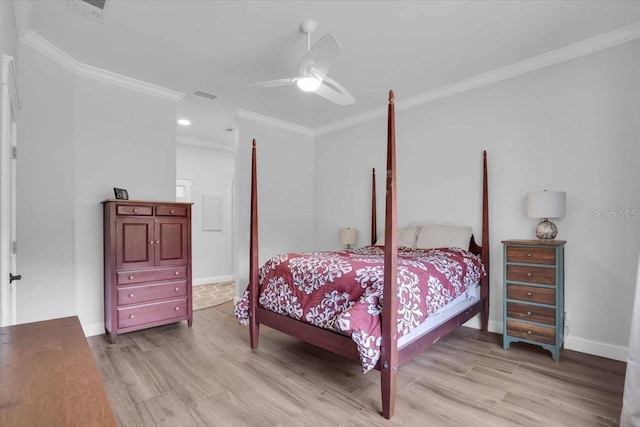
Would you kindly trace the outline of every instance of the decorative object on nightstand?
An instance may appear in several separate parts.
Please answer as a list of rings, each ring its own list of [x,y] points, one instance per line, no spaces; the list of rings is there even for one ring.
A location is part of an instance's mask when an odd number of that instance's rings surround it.
[[[557,235],[557,229],[556,225],[548,220],[550,218],[562,218],[565,216],[566,204],[566,192],[562,191],[549,191],[545,190],[536,192],[528,192],[526,198],[526,216],[530,218],[544,218],[537,226],[535,233],[538,238],[544,240],[554,239]]]
[[[358,238],[358,230],[353,228],[341,228],[340,230],[339,239],[340,243],[347,246],[347,249],[351,249],[351,245],[356,245]]]
[[[564,340],[564,246],[566,242],[561,240],[504,240],[503,245],[504,251],[503,274],[504,279],[503,318],[503,348],[507,349],[511,342],[520,341],[541,346],[551,352],[554,360],[559,360],[559,353],[563,346]]]

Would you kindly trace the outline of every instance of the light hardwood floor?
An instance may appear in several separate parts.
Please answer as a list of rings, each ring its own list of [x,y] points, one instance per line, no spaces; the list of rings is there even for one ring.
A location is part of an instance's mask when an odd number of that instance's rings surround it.
[[[502,426],[617,426],[621,407],[625,367],[623,363],[567,350],[561,352],[560,362],[553,362],[549,353],[534,346],[514,343],[509,351],[501,349],[501,335],[484,335],[473,329],[461,328],[400,369],[395,417],[386,421],[380,414],[379,372],[361,374],[359,365],[291,338],[266,327],[261,327],[260,347],[253,352],[248,345],[248,328],[238,325],[233,316],[232,302],[215,307],[195,312],[193,328],[189,329],[186,322],[120,335],[117,344],[111,345],[100,336],[89,338],[89,343],[105,383],[108,396],[120,426]]]

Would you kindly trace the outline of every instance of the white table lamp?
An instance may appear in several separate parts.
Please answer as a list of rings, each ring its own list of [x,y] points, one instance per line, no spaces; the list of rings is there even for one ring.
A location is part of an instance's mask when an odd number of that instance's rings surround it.
[[[347,249],[351,249],[351,245],[356,245],[358,238],[358,230],[353,228],[341,228],[339,236],[340,243],[347,246]]]
[[[535,232],[537,237],[542,240],[546,240],[555,239],[558,231],[556,225],[548,220],[550,218],[561,218],[565,217],[566,203],[566,192],[562,191],[546,191],[528,192],[526,198],[526,216],[530,218],[540,218],[544,219],[537,225]]]

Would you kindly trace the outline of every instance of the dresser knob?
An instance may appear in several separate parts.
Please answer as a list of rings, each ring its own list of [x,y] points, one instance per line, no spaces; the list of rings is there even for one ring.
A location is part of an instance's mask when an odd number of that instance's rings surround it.
[[[135,317],[134,313],[133,315],[132,313],[129,317],[130,319],[134,319]]]
[[[530,273],[529,271],[527,274],[527,277],[531,277],[532,275],[531,271]]]
[[[527,257],[531,257],[533,255],[531,253],[527,253]]]
[[[179,311],[181,309],[179,307],[175,307],[175,311]]]
[[[532,331],[528,330],[527,333],[529,335],[533,334],[532,333]]]
[[[531,316],[531,312],[529,310],[527,313],[527,316]]]
[[[153,239],[152,241],[151,239],[149,242],[150,245],[153,245],[154,243]]]
[[[171,209],[170,212],[172,214],[174,214],[175,210],[174,212],[174,209]]]
[[[160,242],[161,241],[157,240],[156,239],[155,244],[159,244]]]
[[[130,275],[128,278],[129,280],[133,280],[134,279],[134,275]]]
[[[135,213],[139,212],[138,211],[138,208],[134,208],[133,211]]]
[[[134,297],[134,293],[132,291],[128,296],[130,297],[128,298],[133,298]]]
[[[179,271],[175,271],[174,274],[176,276],[178,276],[180,274]]]
[[[176,292],[180,291],[179,290],[179,287],[175,287],[174,290]]]
[[[532,296],[532,292],[528,291],[530,292],[527,292],[527,296]]]

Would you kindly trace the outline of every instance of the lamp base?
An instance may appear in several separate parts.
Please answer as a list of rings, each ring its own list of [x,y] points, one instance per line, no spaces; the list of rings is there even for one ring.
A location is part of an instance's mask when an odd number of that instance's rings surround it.
[[[557,235],[558,231],[556,225],[546,218],[538,224],[535,230],[536,238],[543,240],[550,240],[554,239]]]

